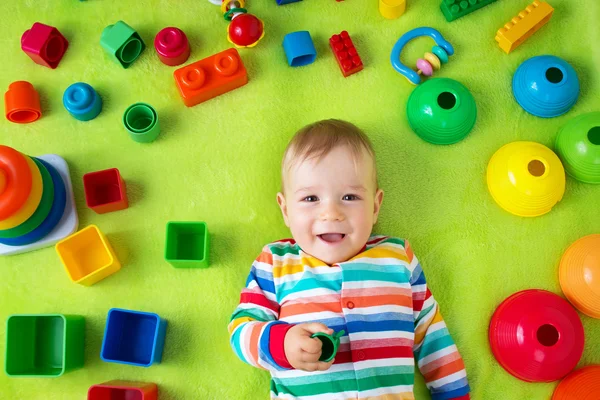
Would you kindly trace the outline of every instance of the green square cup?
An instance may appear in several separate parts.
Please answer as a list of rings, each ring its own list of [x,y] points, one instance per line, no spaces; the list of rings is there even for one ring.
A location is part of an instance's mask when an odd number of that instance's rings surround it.
[[[128,68],[139,56],[145,48],[145,44],[137,32],[123,21],[118,21],[117,23],[108,26],[103,30],[100,41],[101,45],[111,57],[111,58],[117,62],[124,68]]]
[[[209,236],[206,223],[202,222],[168,222],[166,235],[165,260],[177,268],[208,268],[209,243]]]
[[[75,315],[49,314],[40,314],[38,315],[13,315],[8,318],[6,329],[6,348],[5,371],[8,376],[15,377],[58,377],[69,371],[83,367],[84,361],[84,346],[85,324],[84,317]]]

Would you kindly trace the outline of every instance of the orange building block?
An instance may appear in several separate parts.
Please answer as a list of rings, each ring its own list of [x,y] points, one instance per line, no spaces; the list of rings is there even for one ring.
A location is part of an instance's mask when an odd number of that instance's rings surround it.
[[[237,50],[233,48],[231,48],[176,70],[174,74],[175,81],[181,96],[186,106],[190,107],[211,99],[245,85],[248,81],[247,72]]]
[[[545,2],[536,0],[522,11],[515,17],[501,28],[497,32],[495,39],[498,43],[501,49],[508,54],[519,46],[549,21],[555,9]]]

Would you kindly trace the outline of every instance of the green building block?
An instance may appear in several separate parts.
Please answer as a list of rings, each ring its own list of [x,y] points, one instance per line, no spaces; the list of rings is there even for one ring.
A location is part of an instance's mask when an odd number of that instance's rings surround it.
[[[116,23],[108,26],[103,30],[100,41],[101,45],[110,56],[114,60],[127,69],[139,56],[145,48],[144,42],[134,29],[122,21]]]
[[[448,22],[451,22],[466,15],[475,11],[496,1],[497,0],[442,0],[441,9],[444,15]]]
[[[15,377],[58,377],[69,371],[83,367],[84,361],[84,347],[85,321],[83,316],[55,314],[39,314],[35,315],[13,315],[8,318],[6,328],[6,346],[5,371],[8,376]]]
[[[208,267],[209,249],[209,236],[206,223],[202,222],[168,222],[167,225],[165,255],[165,260],[173,266],[177,268],[204,268]]]

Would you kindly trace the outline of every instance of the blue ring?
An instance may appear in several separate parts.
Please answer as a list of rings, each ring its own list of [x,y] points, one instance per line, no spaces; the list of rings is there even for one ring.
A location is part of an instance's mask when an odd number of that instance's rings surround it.
[[[65,211],[67,196],[65,184],[59,173],[51,164],[36,157],[36,160],[42,163],[51,175],[55,190],[55,194],[54,201],[48,216],[37,228],[23,236],[7,239],[0,239],[0,243],[9,246],[21,246],[30,244],[38,241],[50,233],[57,225],[61,219]]]

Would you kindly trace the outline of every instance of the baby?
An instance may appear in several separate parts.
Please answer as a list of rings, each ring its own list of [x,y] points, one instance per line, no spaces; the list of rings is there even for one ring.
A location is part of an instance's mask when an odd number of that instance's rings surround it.
[[[272,399],[333,400],[337,399],[402,400],[413,399],[415,359],[434,400],[469,399],[470,390],[463,361],[444,323],[437,303],[429,290],[420,265],[407,240],[371,234],[383,201],[383,192],[378,186],[374,151],[366,135],[351,123],[337,120],[326,120],[309,125],[300,130],[289,143],[282,160],[282,192],[276,195],[283,217],[293,237],[266,245],[253,264],[238,306],[235,310],[228,326],[232,348],[242,361],[270,371],[272,377],[270,390]],[[332,334],[344,330],[335,359],[328,362],[320,361],[323,341],[310,337],[317,332]]]

